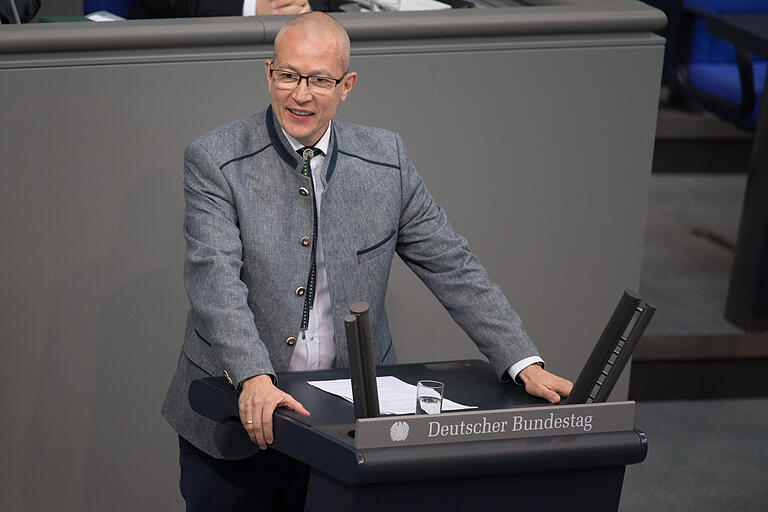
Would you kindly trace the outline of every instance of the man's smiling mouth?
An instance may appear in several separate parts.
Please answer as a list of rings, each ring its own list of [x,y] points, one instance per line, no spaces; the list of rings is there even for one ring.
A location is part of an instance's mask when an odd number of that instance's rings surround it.
[[[295,115],[304,117],[312,115],[314,115],[310,112],[292,109],[288,108],[289,111]]]

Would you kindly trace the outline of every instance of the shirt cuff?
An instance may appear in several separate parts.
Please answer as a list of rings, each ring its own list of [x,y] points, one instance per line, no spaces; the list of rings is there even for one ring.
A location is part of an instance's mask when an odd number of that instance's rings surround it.
[[[244,0],[243,4],[242,15],[245,16],[255,16],[256,0]]]
[[[518,374],[526,367],[532,364],[540,364],[543,368],[545,364],[542,358],[538,356],[532,356],[524,359],[518,362],[511,366],[508,370],[509,375],[516,384],[521,385],[522,383],[517,378]]]

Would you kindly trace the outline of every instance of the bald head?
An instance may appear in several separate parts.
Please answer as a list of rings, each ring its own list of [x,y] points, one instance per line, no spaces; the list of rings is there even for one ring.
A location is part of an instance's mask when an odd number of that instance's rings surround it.
[[[313,12],[295,17],[280,30],[275,39],[274,60],[265,60],[264,68],[269,90],[271,107],[276,119],[284,131],[305,146],[313,146],[326,133],[340,103],[345,101],[357,80],[357,74],[349,69],[349,38],[341,24],[330,16],[319,12]]]
[[[279,60],[279,55],[282,45],[285,44],[286,35],[292,33],[301,34],[305,39],[318,41],[327,40],[334,41],[333,50],[338,56],[342,71],[346,72],[349,68],[350,52],[350,42],[349,37],[341,23],[334,18],[322,12],[310,12],[298,15],[288,21],[279,31],[275,38],[274,45],[274,54],[275,60]]]

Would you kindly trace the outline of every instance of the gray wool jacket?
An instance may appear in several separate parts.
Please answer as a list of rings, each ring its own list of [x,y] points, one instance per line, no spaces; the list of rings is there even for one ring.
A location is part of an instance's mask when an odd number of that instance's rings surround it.
[[[185,151],[184,184],[186,250],[184,276],[190,308],[178,366],[162,408],[163,415],[179,435],[216,459],[243,459],[258,451],[238,422],[216,423],[193,412],[186,393],[194,378],[228,375],[235,386],[251,376],[286,371],[294,348],[286,341],[299,331],[304,301],[295,291],[306,284],[312,253],[298,241],[312,232],[313,212],[310,178],[301,175],[302,162],[278,126],[270,108],[216,129],[193,142]],[[352,301],[369,302],[377,365],[393,364],[395,359],[385,306],[385,296],[393,255],[397,254],[426,285],[488,358],[499,379],[507,379],[506,370],[520,359],[539,355],[500,288],[491,282],[484,267],[470,251],[465,239],[453,231],[443,210],[433,200],[409,159],[399,134],[383,130],[333,120],[329,149],[321,174],[325,189],[318,221],[333,312],[337,367],[348,366],[343,320]],[[299,193],[302,186],[310,195]]]

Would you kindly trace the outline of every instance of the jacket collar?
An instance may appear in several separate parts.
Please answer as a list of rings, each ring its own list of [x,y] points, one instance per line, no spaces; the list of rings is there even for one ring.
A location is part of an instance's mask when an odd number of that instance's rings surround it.
[[[299,168],[303,163],[298,155],[287,140],[274,115],[271,104],[266,111],[265,118],[265,122],[269,138],[279,157],[288,165],[293,168]],[[335,169],[338,153],[336,133],[334,125],[336,123],[331,122],[331,135],[325,165],[326,163],[325,183],[329,183]]]
[[[267,130],[270,140],[278,155],[285,163],[294,168],[299,165],[299,156],[291,147],[281,130],[277,128],[278,124],[275,118],[273,110],[270,104],[265,115],[265,121]]]

